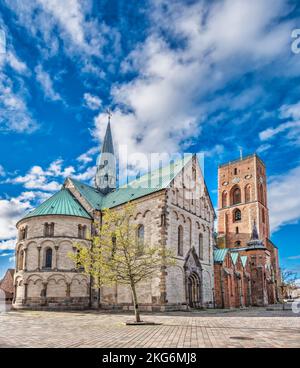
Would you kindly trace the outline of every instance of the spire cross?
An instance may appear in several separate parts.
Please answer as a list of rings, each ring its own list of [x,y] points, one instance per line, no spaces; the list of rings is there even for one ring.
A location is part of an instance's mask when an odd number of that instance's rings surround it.
[[[110,109],[107,109],[106,112],[108,116],[108,122],[110,123],[112,115],[112,113]]]

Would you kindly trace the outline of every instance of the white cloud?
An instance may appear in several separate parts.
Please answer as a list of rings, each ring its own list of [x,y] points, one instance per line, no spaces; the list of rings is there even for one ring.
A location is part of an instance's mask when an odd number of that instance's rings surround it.
[[[219,144],[216,145],[209,150],[205,151],[204,153],[206,157],[212,157],[217,156],[217,157],[223,154],[224,152],[224,146]]]
[[[286,131],[292,129],[300,130],[300,121],[295,121],[297,122],[289,122],[283,123],[278,126],[275,128],[269,128],[261,132],[260,132],[259,136],[262,141],[264,141],[268,140],[272,138],[278,134]]]
[[[27,91],[21,88],[17,90],[13,82],[6,74],[2,73],[0,68],[0,130],[8,131],[14,131],[20,133],[30,133],[36,130],[38,126],[27,107]]]
[[[295,104],[289,105],[283,105],[279,110],[279,117],[282,119],[287,119],[289,120],[280,124],[276,127],[269,128],[259,133],[259,138],[263,141],[270,140],[279,134],[285,132],[284,139],[291,143],[298,145],[300,145],[300,102]]]
[[[28,191],[26,192],[22,192],[19,196],[10,198],[0,198],[0,250],[13,249],[15,245],[16,241],[15,237],[16,235],[16,223],[27,213],[50,197],[51,193],[44,192],[38,191]]]
[[[54,90],[54,88],[52,80],[49,74],[43,70],[42,66],[38,65],[35,69],[36,77],[37,81],[39,82],[44,92],[45,97],[53,101],[55,101],[62,100],[61,96]]]
[[[82,173],[80,173],[72,176],[73,178],[78,180],[81,181],[88,181],[92,182],[92,180],[94,177],[96,173],[96,166],[93,166],[88,168]]]
[[[28,68],[26,64],[26,63],[19,59],[14,52],[10,51],[8,51],[6,55],[6,59],[9,65],[17,72],[21,74],[28,74],[29,72]]]
[[[259,146],[257,150],[257,153],[261,153],[266,151],[270,149],[272,146],[271,144],[263,144]]]
[[[278,0],[275,4],[270,0],[256,0],[247,2],[235,0],[212,3],[209,9],[204,1],[190,5],[176,1],[157,1],[153,1],[152,18],[152,28],[148,37],[143,44],[139,44],[123,63],[121,69],[123,73],[132,72],[137,74],[136,78],[130,81],[113,85],[111,93],[115,107],[113,114],[114,135],[119,144],[126,144],[131,152],[157,152],[163,149],[170,153],[180,151],[187,142],[193,144],[201,132],[201,125],[205,123],[205,119],[209,103],[204,100],[214,92],[222,89],[236,77],[265,66],[277,58],[284,57],[290,31],[290,23],[283,21],[278,25],[275,20],[287,12],[286,2]],[[107,118],[101,112],[95,120],[94,136],[101,140],[103,136]],[[255,97],[263,91],[255,90],[244,94],[243,104],[249,104],[254,93]],[[231,108],[232,99],[219,99],[219,104]],[[182,47],[170,47],[169,40],[180,39]],[[234,109],[241,109],[238,102]]]
[[[108,27],[91,19],[91,11],[92,5],[89,1],[71,0],[38,0],[30,2],[25,2],[22,0],[15,0],[13,1],[5,0],[6,6],[10,8],[15,14],[18,23],[25,27],[29,33],[37,39],[37,45],[40,49],[46,58],[57,54],[60,48],[60,39],[65,52],[70,55],[75,55],[84,57],[95,55],[99,56],[105,43],[105,36],[110,37],[112,33]]]
[[[0,167],[0,177],[3,176],[5,176],[6,172],[5,174],[5,170],[3,166],[1,164]]]
[[[299,255],[287,257],[288,260],[300,260],[300,253]]]
[[[11,256],[10,258],[9,256],[9,262],[15,264],[16,260],[16,257],[15,256]]]
[[[29,201],[25,200],[20,200],[19,198],[3,199],[0,198],[0,240],[5,240],[13,238],[16,234],[16,228],[15,226],[17,222],[25,213],[31,209],[31,205]],[[3,245],[7,245],[6,243]]]
[[[0,241],[0,250],[12,250],[14,249],[17,242],[17,239],[15,238],[11,238],[13,239],[5,240]]]
[[[89,163],[93,161],[93,157],[96,153],[100,153],[100,149],[97,145],[96,147],[93,147],[86,152],[82,154],[78,157],[77,156],[77,161],[78,161],[84,165]]]
[[[6,183],[19,184],[23,185],[24,188],[29,189],[39,189],[39,190],[52,192],[57,191],[61,188],[61,183],[57,181],[61,178],[63,179],[73,175],[75,172],[75,168],[72,166],[68,166],[63,169],[63,160],[58,159],[50,163],[49,167],[45,170],[40,166],[36,165],[31,168],[25,175],[20,175],[6,180]]]
[[[282,226],[287,224],[298,223],[300,218],[300,188],[299,184],[300,180],[300,165],[285,174],[271,178],[268,189],[268,193],[270,214],[270,225],[273,232],[278,230]]]
[[[84,102],[87,107],[92,110],[98,110],[101,106],[102,105],[102,101],[99,97],[92,95],[89,93],[85,93],[84,96]]]

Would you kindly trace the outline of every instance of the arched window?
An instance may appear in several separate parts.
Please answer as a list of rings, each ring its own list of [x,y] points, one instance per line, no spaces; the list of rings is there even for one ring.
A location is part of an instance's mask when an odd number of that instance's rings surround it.
[[[251,201],[251,186],[249,185],[248,184],[245,188],[245,202],[247,203]]]
[[[228,205],[228,195],[227,191],[224,191],[222,194],[222,208],[227,207]]]
[[[238,171],[236,167],[234,170],[234,175],[237,175],[238,173]]]
[[[232,191],[232,205],[238,204],[241,203],[241,191],[239,187],[234,187]]]
[[[233,220],[234,222],[241,221],[242,217],[241,216],[241,211],[238,209],[236,209],[233,214]]]
[[[199,235],[199,257],[202,261],[203,259],[203,235],[201,232]]]
[[[235,244],[236,247],[240,247],[241,245],[241,241],[236,241]]]
[[[178,254],[179,256],[183,256],[183,229],[181,225],[178,228]]]
[[[52,268],[52,250],[51,248],[47,248],[45,254],[45,268]]]
[[[236,227],[236,234],[239,234],[239,227]]]
[[[139,254],[142,254],[144,245],[144,227],[143,225],[139,225],[137,229],[137,240],[138,244]]]

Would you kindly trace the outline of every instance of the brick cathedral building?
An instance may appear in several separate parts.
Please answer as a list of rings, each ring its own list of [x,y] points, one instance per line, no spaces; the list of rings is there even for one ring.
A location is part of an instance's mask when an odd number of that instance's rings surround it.
[[[253,305],[262,306],[280,301],[280,274],[277,247],[270,241],[269,215],[267,201],[266,169],[262,160],[255,154],[219,166],[218,175],[218,229],[217,246],[214,252],[214,258],[215,302],[216,306],[221,308],[242,307]]]

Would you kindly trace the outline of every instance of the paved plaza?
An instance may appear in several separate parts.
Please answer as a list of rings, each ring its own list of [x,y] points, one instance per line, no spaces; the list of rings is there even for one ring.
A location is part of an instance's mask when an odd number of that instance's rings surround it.
[[[171,348],[234,347],[271,347],[276,348],[289,347],[300,348],[300,314],[294,314],[290,311],[273,310],[269,311],[264,308],[256,308],[248,310],[239,310],[227,312],[221,311],[208,311],[174,312],[154,314],[143,314],[143,320],[156,322],[160,325],[136,326],[127,326],[123,323],[133,319],[132,315],[123,313],[75,312],[13,311],[6,313],[0,313],[0,347],[54,347],[78,347],[133,348],[137,347],[146,348]]]

